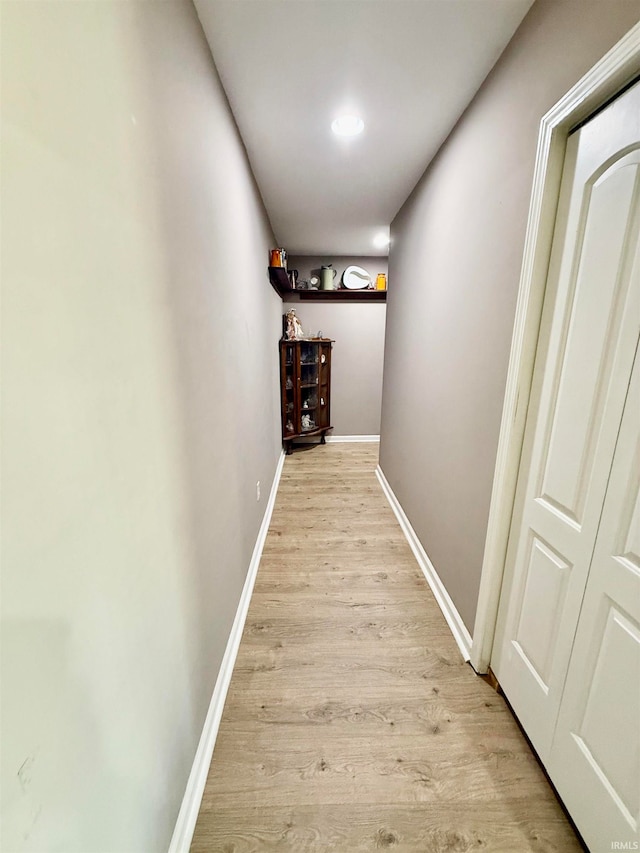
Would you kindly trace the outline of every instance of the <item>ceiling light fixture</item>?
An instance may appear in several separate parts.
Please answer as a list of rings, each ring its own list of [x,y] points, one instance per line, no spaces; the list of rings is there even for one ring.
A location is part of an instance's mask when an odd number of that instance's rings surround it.
[[[384,248],[388,248],[390,243],[390,238],[388,232],[380,232],[374,237],[373,241],[373,245],[377,248],[381,249]]]
[[[364,122],[360,117],[353,115],[342,115],[334,120],[331,126],[332,130],[336,135],[348,137],[355,136],[361,133],[364,128]]]

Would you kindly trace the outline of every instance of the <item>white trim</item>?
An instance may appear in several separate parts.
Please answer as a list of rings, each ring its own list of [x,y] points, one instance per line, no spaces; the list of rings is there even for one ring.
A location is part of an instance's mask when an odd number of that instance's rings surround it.
[[[376,469],[376,474],[381,486],[407,540],[451,631],[465,661],[469,661],[472,638],[444,585],[437,573],[426,552],[379,465]]]
[[[543,118],[540,126],[526,236],[494,477],[470,662],[478,672],[486,672],[491,659],[521,452],[548,267],[567,136],[572,127],[583,121],[637,75],[640,70],[640,24],[636,24]]]
[[[331,435],[333,436],[326,435],[326,442],[344,442],[348,443],[355,442],[380,442],[380,435]]]
[[[248,570],[247,575],[213,693],[177,820],[175,826],[168,853],[188,853],[190,848],[217,736],[219,726],[229,685],[238,651],[260,560],[270,523],[285,457],[283,450],[278,461],[269,497]]]

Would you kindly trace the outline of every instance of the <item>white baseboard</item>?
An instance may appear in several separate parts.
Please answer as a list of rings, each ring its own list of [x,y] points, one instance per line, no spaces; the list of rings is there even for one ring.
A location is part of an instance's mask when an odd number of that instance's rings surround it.
[[[188,853],[191,844],[215,744],[226,697],[237,655],[261,556],[270,523],[285,457],[283,450],[277,465],[271,490],[248,570],[246,579],[215,686],[175,827],[168,853]]]
[[[438,575],[426,552],[381,469],[379,464],[376,469],[376,474],[383,490],[420,567],[443,614],[465,661],[469,661],[472,639],[444,585]]]
[[[380,436],[378,435],[326,435],[326,441],[329,442],[376,442],[380,442]]]

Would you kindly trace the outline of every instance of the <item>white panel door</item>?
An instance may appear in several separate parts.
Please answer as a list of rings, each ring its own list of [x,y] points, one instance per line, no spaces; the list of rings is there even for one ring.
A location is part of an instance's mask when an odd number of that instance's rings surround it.
[[[634,86],[569,137],[531,397],[492,666],[508,698],[543,761],[548,758],[587,579],[629,382],[640,324],[640,285],[637,253],[640,233],[640,85]]]
[[[548,765],[550,775],[591,850],[639,849],[640,795],[640,359],[637,355],[633,376],[624,414],[579,621]]]

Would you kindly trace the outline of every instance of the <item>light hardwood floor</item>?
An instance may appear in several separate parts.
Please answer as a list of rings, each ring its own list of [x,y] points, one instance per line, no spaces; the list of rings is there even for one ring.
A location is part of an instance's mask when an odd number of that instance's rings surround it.
[[[287,458],[228,696],[193,841],[192,852],[248,853],[252,851],[373,851],[383,849],[408,853],[482,850],[491,853],[526,851],[579,851],[581,847],[502,698],[465,664],[375,477],[377,444],[335,444],[295,452]]]

